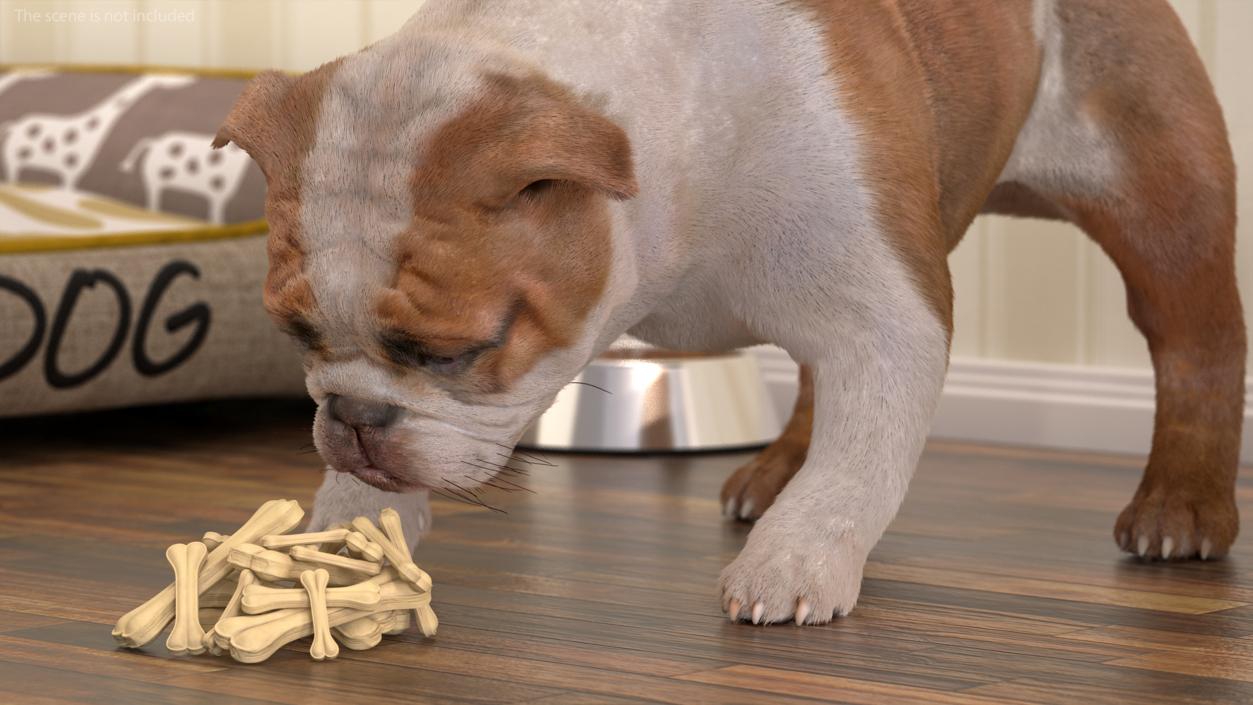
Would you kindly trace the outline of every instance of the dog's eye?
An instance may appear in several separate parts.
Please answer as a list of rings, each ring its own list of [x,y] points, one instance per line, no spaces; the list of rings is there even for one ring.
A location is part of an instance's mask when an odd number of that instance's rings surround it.
[[[532,182],[519,192],[519,195],[530,198],[535,198],[551,190],[556,186],[558,182],[552,179],[543,179]]]
[[[402,333],[390,332],[381,336],[380,343],[385,356],[394,363],[405,367],[422,368],[438,374],[452,374],[462,371],[472,363],[489,346],[477,346],[454,355],[441,354],[432,351],[421,343]]]
[[[310,322],[301,317],[293,317],[283,322],[279,327],[283,332],[294,338],[307,350],[318,350],[322,344],[321,335]]]

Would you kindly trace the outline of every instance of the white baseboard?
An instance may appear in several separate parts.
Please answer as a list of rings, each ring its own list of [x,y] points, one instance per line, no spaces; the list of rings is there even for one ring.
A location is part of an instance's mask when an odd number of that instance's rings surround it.
[[[978,358],[953,358],[932,429],[932,437],[979,442],[1143,455],[1149,451],[1152,431],[1155,391],[1150,370],[987,360]],[[771,396],[786,418],[796,397],[796,365],[782,350],[772,347],[755,348]],[[1241,453],[1242,462],[1253,462],[1253,407],[1250,403],[1250,383],[1246,383],[1245,425]]]

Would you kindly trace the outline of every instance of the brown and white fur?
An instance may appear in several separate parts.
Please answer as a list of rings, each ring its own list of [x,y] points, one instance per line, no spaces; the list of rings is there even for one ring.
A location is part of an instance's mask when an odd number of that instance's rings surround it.
[[[318,496],[313,529],[398,503],[414,533],[427,525],[426,489],[466,489],[485,481],[522,431],[591,358],[625,332],[670,348],[717,350],[770,342],[803,364],[801,398],[784,436],[726,482],[722,498],[730,515],[757,521],[742,552],[722,573],[722,601],[733,619],[821,624],[855,606],[866,557],[898,510],[922,448],[947,367],[953,303],[946,256],[980,211],[1063,219],[1081,226],[1111,255],[1126,280],[1130,315],[1148,339],[1157,376],[1157,424],[1144,480],[1115,527],[1118,546],[1150,558],[1213,558],[1225,554],[1238,531],[1233,486],[1241,426],[1245,335],[1234,275],[1234,169],[1219,106],[1185,31],[1163,0],[430,0],[396,35],[297,78],[266,72],[248,87],[217,137],[245,148],[267,173],[271,268],[264,299],[275,320],[307,345],[308,390],[319,403],[314,440],[331,467]]]

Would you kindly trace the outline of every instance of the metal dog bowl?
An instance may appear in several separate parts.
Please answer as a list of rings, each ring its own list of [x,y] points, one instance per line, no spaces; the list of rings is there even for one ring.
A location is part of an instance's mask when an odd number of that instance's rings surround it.
[[[781,424],[754,356],[744,352],[709,354],[687,353],[631,345],[613,348],[593,361],[574,382],[564,388],[550,408],[526,431],[518,445],[541,450],[608,452],[706,451],[760,446],[771,442],[780,432]]]

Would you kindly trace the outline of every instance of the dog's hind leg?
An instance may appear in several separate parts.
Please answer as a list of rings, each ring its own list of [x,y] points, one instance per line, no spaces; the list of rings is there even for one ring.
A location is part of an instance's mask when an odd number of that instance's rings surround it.
[[[1239,528],[1234,492],[1243,417],[1246,338],[1234,267],[1235,198],[1233,162],[1219,105],[1184,29],[1165,2],[1155,0],[1117,11],[1099,0],[1060,0],[1057,12],[1059,42],[1046,66],[1041,97],[987,211],[1061,217],[1080,225],[1114,261],[1125,280],[1129,314],[1147,340],[1156,376],[1157,405],[1151,453],[1139,488],[1115,524],[1115,540],[1123,550],[1153,558],[1214,558],[1226,554]]]
[[[808,366],[802,365],[800,369],[798,394],[791,417],[778,438],[754,457],[750,462],[737,469],[724,483],[720,494],[725,516],[744,520],[756,520],[773,503],[777,495],[804,463],[808,451],[812,431],[814,407],[813,374]]]

